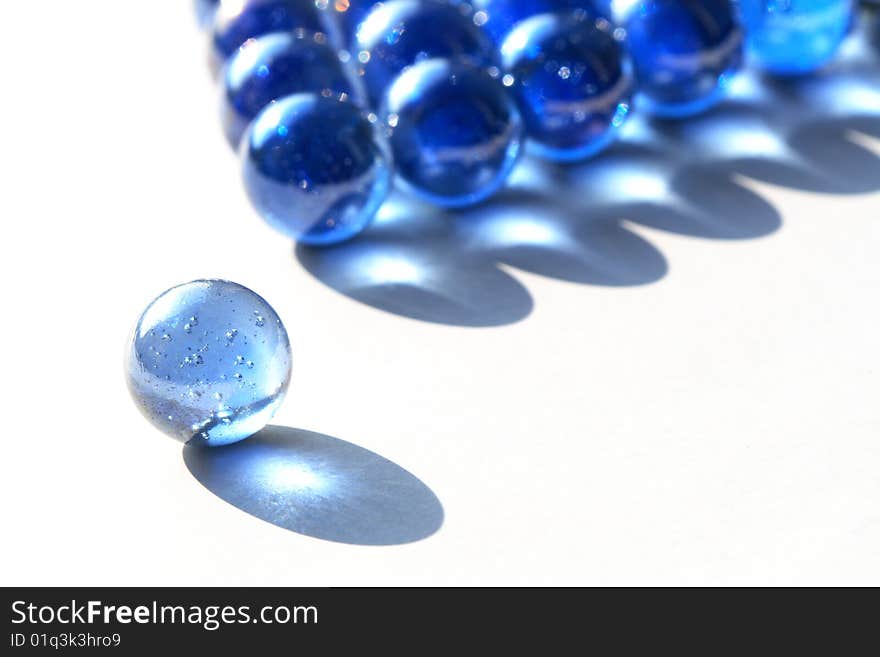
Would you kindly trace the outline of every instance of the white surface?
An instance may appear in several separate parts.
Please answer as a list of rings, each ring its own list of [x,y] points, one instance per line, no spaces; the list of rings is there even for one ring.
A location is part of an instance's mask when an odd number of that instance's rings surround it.
[[[880,354],[878,350],[880,267],[880,194],[822,194],[748,181],[783,217],[781,229],[761,239],[710,240],[624,223],[664,255],[670,271],[654,284],[624,288],[577,284],[506,269],[529,290],[535,310],[519,323],[473,330],[406,319],[350,300],[310,276],[293,256],[290,245],[254,217],[243,194],[235,159],[222,139],[201,40],[185,2],[167,0],[136,11],[131,3],[17,3],[0,26],[5,74],[3,232],[3,397],[7,411],[2,462],[2,584],[180,585],[551,584],[880,584]],[[274,424],[311,429],[371,449],[416,474],[437,494],[446,512],[440,532],[417,544],[381,548],[333,544],[279,529],[231,507],[200,486],[183,466],[180,445],[152,430],[130,402],[121,371],[126,332],[146,303],[166,287],[198,277],[225,277],[264,294],[286,322],[296,351],[293,388]],[[870,152],[880,154],[876,139],[854,136]],[[858,101],[880,115],[869,90]]]

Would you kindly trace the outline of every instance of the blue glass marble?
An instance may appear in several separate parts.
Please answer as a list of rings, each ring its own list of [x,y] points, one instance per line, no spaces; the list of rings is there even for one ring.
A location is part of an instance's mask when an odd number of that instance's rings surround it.
[[[474,65],[489,66],[497,62],[495,46],[487,36],[461,8],[439,0],[391,0],[376,5],[358,29],[355,50],[361,73],[369,96],[375,107],[380,107],[385,91],[399,73],[409,66],[429,58],[463,59]]]
[[[316,40],[313,33],[286,32],[271,34],[248,41],[230,60],[224,71],[221,110],[225,133],[231,144],[236,148],[247,126],[266,105],[285,96],[305,92],[314,92],[326,97],[349,98],[357,104],[366,105],[360,82],[351,66],[340,61],[337,51],[322,39]]]
[[[585,12],[597,18],[601,17],[610,20],[611,14],[608,0],[476,0],[473,4],[476,11],[474,18],[475,23],[484,29],[499,46],[505,39],[515,25],[524,20],[544,13],[558,13]]]
[[[270,225],[304,244],[320,246],[341,242],[356,235],[368,226],[387,195],[392,177],[392,167],[386,144],[373,124],[355,104],[313,94],[296,94],[272,103],[260,113],[248,129],[241,143],[244,185],[253,205]]]
[[[641,0],[626,14],[625,21],[628,45],[639,87],[635,106],[657,115],[671,117],[684,117],[704,111],[719,101],[742,60],[743,35],[730,0]]]
[[[613,28],[607,19],[590,17],[584,14],[557,14],[539,15],[518,23],[501,46],[505,77],[504,83],[510,85],[524,121],[531,148],[540,156],[559,161],[577,160],[593,156],[611,144],[629,112],[632,83],[622,46],[613,35]]]
[[[275,311],[256,293],[238,284],[220,280],[198,280],[169,289],[149,304],[137,322],[127,354],[126,375],[131,395],[144,416],[161,431],[178,440],[216,446],[231,444],[249,437],[264,427],[277,410],[288,388],[291,370],[291,349],[286,331]]]
[[[301,30],[326,36],[330,45],[339,46],[339,31],[331,15],[317,7],[315,0],[222,0],[214,18],[212,41],[212,67],[217,70],[249,39],[258,37],[274,32],[286,32]]]
[[[437,205],[448,207],[466,206],[486,199],[503,185],[516,163],[521,150],[523,126],[518,109],[502,83],[483,69],[458,61],[432,59],[417,64],[404,71],[388,90],[384,119],[390,130],[390,141],[400,179],[411,191]]]
[[[216,11],[221,0],[194,0],[196,16],[199,25],[203,28],[209,26],[212,22]]]
[[[748,55],[757,66],[771,73],[783,75],[796,75],[814,71],[826,63],[835,55],[853,23],[854,11],[854,0],[738,0],[743,23],[746,30],[746,40]]]

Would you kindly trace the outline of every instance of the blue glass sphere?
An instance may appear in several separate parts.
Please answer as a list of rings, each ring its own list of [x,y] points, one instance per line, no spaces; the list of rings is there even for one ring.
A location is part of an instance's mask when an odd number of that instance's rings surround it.
[[[411,191],[437,205],[448,207],[466,206],[484,200],[503,185],[518,160],[523,137],[523,125],[518,109],[502,83],[484,70],[459,61],[431,59],[406,69],[388,89],[383,117],[390,130],[390,141],[400,179]]]
[[[657,115],[671,117],[689,116],[706,110],[720,100],[732,76],[741,65],[743,37],[731,0],[640,0],[626,15],[627,42],[639,88],[635,106]]]
[[[245,188],[254,206],[269,224],[280,231],[307,245],[329,245],[351,238],[367,227],[387,195],[392,180],[392,168],[386,145],[373,124],[355,104],[313,94],[296,94],[274,102],[264,109],[251,124],[240,143]]]
[[[461,8],[439,0],[391,0],[376,5],[358,28],[355,53],[368,94],[375,107],[380,106],[386,90],[397,76],[407,67],[429,58],[463,59],[474,65],[489,66],[497,62],[495,46],[488,37]]]
[[[567,14],[542,14],[519,23],[504,41],[502,52],[506,84],[510,84],[524,121],[532,149],[540,156],[561,161],[582,159],[596,154],[612,143],[630,108],[631,79],[622,46],[613,35],[613,27],[606,19]]]
[[[475,0],[473,4],[476,11],[474,15],[475,23],[484,29],[499,46],[515,26],[524,20],[541,14],[581,12],[610,20],[610,14],[607,0]]]
[[[144,416],[161,431],[183,442],[193,441],[211,446],[227,445],[248,438],[266,425],[279,407],[288,387],[291,369],[291,349],[286,331],[275,311],[256,293],[238,284],[220,280],[198,280],[169,289],[149,304],[136,324],[127,354],[126,375],[131,395]]]
[[[315,0],[222,0],[214,18],[212,40],[212,68],[219,69],[247,40],[275,32],[289,32],[299,30],[324,35],[334,47],[339,45],[339,31],[330,13],[317,8]]]
[[[746,33],[747,50],[750,58],[757,66],[772,73],[784,75],[796,75],[813,71],[825,64],[835,55],[848,32],[853,21],[855,8],[853,0],[739,0],[739,6]]]
[[[340,61],[337,51],[322,39],[316,40],[313,33],[286,32],[272,34],[248,41],[229,61],[223,74],[222,120],[227,138],[234,147],[238,146],[245,129],[261,110],[272,101],[295,93],[314,92],[326,97],[347,97],[357,104],[365,105],[366,100],[361,91],[362,87],[352,67]]]

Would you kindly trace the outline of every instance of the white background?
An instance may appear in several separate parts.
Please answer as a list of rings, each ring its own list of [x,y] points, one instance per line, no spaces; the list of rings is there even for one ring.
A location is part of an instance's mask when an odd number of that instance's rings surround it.
[[[609,244],[638,246],[669,268],[638,285],[587,284],[498,264],[497,270],[523,284],[534,306],[530,315],[492,327],[469,328],[412,319],[349,299],[306,272],[287,241],[262,224],[245,201],[235,158],[222,138],[203,42],[186,2],[93,2],[14,3],[0,22],[3,75],[3,239],[2,400],[2,584],[7,585],[717,584],[880,584],[880,353],[878,349],[880,212],[880,139],[869,129],[880,121],[880,64],[853,53],[857,75],[829,70],[813,95],[749,114],[771,126],[754,139],[692,136],[700,153],[724,156],[730,148],[764,159],[789,156],[780,131],[815,113],[832,121],[861,116],[868,129],[813,147],[817,181],[836,174],[841,191],[730,176],[738,191],[730,198],[707,191],[709,209],[689,209],[736,232],[739,202],[746,188],[765,199],[782,224],[743,239],[719,239],[640,224],[637,210],[620,211]],[[272,303],[287,325],[295,350],[293,387],[274,424],[317,431],[370,449],[417,475],[445,507],[445,525],[420,543],[367,548],[318,540],[267,524],[221,501],[196,481],[184,467],[180,445],[155,431],[137,412],[124,385],[122,358],[127,332],[147,302],[171,285],[201,277],[226,277],[255,289]],[[567,204],[590,203],[592,191],[571,183],[554,193]],[[673,145],[686,180],[709,171]],[[570,246],[572,267],[597,257],[588,243]],[[554,257],[512,254],[549,271]],[[663,186],[645,182],[633,193],[664,196]],[[525,166],[518,177],[527,186],[536,181]]]

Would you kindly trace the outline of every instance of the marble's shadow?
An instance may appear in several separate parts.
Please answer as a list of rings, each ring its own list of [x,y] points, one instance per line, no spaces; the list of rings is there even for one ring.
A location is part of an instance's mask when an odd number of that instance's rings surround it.
[[[476,208],[448,213],[397,193],[385,206],[371,229],[351,242],[328,249],[296,248],[296,257],[306,270],[325,284],[351,298],[384,311],[422,321],[468,327],[506,326],[530,315],[534,304],[530,293],[507,268],[512,267],[550,277],[585,284],[615,286],[642,285],[662,278],[667,270],[666,261],[656,248],[612,218],[575,211],[548,194],[514,186]]]
[[[782,219],[777,210],[763,198],[743,185],[733,172],[712,168],[690,156],[682,141],[674,142],[646,123],[634,125],[621,142],[594,161],[565,169],[562,173],[564,188],[579,190],[580,201],[576,201],[572,211],[579,215],[599,219],[629,222],[662,231],[706,239],[723,240],[742,240],[759,238],[773,233],[782,225]]]
[[[880,190],[880,158],[876,148],[867,145],[863,137],[880,138],[880,55],[867,47],[864,38],[853,38],[834,63],[811,75],[787,78],[775,78],[748,71],[741,74],[734,83],[729,99],[703,115],[679,122],[651,121],[646,136],[683,162],[690,162],[680,172],[701,171],[734,178],[742,176],[784,187],[818,193],[842,195],[871,193]]]
[[[677,173],[677,178],[695,181],[706,175],[735,181],[739,176],[783,187],[817,193],[837,195],[867,194],[880,190],[880,157],[859,139],[860,135],[876,138],[880,133],[880,104],[876,116],[866,113],[820,115],[803,112],[796,123],[782,121],[762,107],[723,104],[707,115],[681,125],[662,124],[653,126],[660,138],[665,140],[670,151],[678,153],[683,158]],[[741,216],[749,217],[750,213],[744,211]]]
[[[549,184],[541,194],[514,185],[481,206],[460,211],[453,220],[460,245],[494,267],[501,265],[555,279],[587,285],[621,287],[645,285],[663,278],[668,270],[666,259],[650,242],[626,227],[617,213],[603,213],[596,204],[586,211],[581,211],[566,197],[572,192],[561,190],[557,195]]]
[[[296,246],[296,256],[307,271],[327,285],[352,299],[394,314],[422,321],[472,327],[498,326],[513,323],[529,315],[532,309],[532,298],[522,284],[474,251],[466,248],[457,240],[455,223],[441,210],[408,199],[398,194],[382,208],[373,226],[365,233],[348,243],[324,249]]]
[[[346,441],[307,431],[270,425],[246,441],[224,448],[186,446],[182,452],[186,467],[201,484],[223,500],[252,515],[284,529],[315,538],[347,544],[381,546],[405,544],[425,539],[440,529],[444,518],[443,507],[435,494],[415,476],[383,457]]]
[[[880,140],[880,116],[833,117],[803,124],[789,136],[789,143],[812,169],[820,172],[830,183],[828,192],[842,194],[855,194],[872,193],[880,190],[880,158],[859,141],[859,136],[867,136]]]

